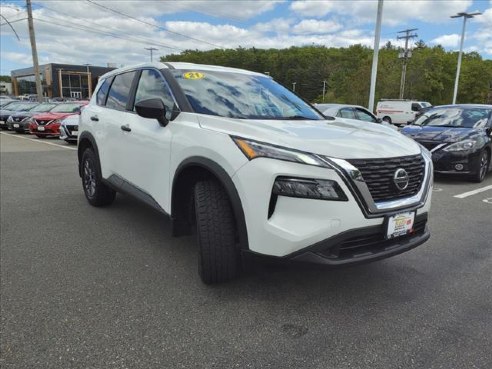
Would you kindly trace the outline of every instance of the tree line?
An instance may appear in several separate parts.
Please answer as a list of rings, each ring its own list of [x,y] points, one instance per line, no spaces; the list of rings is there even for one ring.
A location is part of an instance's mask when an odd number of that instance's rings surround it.
[[[361,45],[355,45],[344,48],[331,48],[315,45],[282,49],[259,49],[255,48],[217,49],[207,51],[187,50],[179,54],[171,54],[161,58],[161,61],[175,61],[217,65],[240,68],[269,74],[278,82],[290,89],[295,88],[296,93],[310,102],[323,102],[323,84],[325,88],[324,102],[355,104],[366,106],[368,102],[372,59],[373,54],[372,49]],[[416,42],[412,55],[408,63],[404,98],[428,101],[434,105],[449,104],[452,100],[458,56],[458,52],[448,52],[442,46],[427,47],[423,41]],[[484,60],[477,52],[463,53],[459,88],[457,99],[458,103],[492,103],[492,60]],[[389,42],[380,50],[376,91],[376,101],[383,98],[399,98],[402,60],[398,58],[399,49]]]

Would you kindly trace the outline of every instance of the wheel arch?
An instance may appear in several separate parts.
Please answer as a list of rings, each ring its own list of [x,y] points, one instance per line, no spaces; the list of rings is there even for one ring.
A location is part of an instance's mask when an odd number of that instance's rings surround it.
[[[81,176],[81,163],[83,152],[88,148],[92,148],[95,154],[99,164],[100,166],[100,163],[98,149],[94,136],[89,132],[85,131],[79,136],[78,143],[77,151],[78,155],[78,168],[79,176]]]
[[[171,217],[173,225],[173,235],[178,236],[190,233],[191,229],[187,221],[187,212],[190,208],[183,206],[183,202],[190,198],[195,183],[199,180],[209,178],[214,178],[222,185],[229,197],[235,219],[236,226],[240,248],[245,250],[249,249],[246,223],[242,203],[236,188],[231,178],[224,168],[217,163],[207,158],[198,156],[189,158],[180,163],[175,172],[172,184],[171,197]]]

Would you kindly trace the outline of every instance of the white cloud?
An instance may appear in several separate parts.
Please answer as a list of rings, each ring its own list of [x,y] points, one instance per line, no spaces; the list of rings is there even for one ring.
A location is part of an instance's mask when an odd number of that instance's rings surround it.
[[[446,1],[414,0],[400,0],[398,1],[385,1],[383,7],[383,24],[393,26],[404,23],[410,20],[418,20],[432,22],[444,22],[449,20],[449,16],[458,12],[467,10],[473,2],[472,0],[450,0]],[[360,23],[372,23],[375,21],[377,9],[377,1],[364,0],[356,1],[314,0],[300,0],[292,2],[290,8],[293,12],[302,16],[323,17],[329,14],[336,14],[350,17],[353,22]]]
[[[323,21],[311,19],[305,19],[300,22],[293,27],[292,32],[295,34],[323,34],[336,32],[342,28],[342,25],[333,21]]]
[[[447,35],[443,35],[436,38],[430,41],[431,44],[440,45],[447,48],[457,48],[459,45],[459,41],[460,43],[461,36],[457,34],[449,34]]]

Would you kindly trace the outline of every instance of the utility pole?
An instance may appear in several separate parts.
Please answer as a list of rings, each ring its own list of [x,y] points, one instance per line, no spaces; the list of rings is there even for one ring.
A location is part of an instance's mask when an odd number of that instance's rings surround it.
[[[326,84],[327,83],[326,80],[323,80],[323,94],[322,101],[325,102]]]
[[[30,39],[32,54],[33,63],[35,78],[37,98],[39,102],[43,102],[43,95],[40,75],[38,59],[33,21],[32,12],[31,0],[26,0],[27,11],[28,15],[28,24]]]
[[[458,88],[460,73],[462,58],[462,53],[464,41],[466,26],[466,22],[468,18],[472,18],[477,15],[481,15],[483,13],[478,12],[472,13],[461,12],[456,15],[450,17],[453,18],[458,18],[463,17],[463,22],[461,39],[458,59],[456,76],[455,81],[453,96],[452,104],[456,104],[456,100],[457,96]]]
[[[377,74],[379,47],[381,32],[381,27],[383,8],[383,0],[378,0],[377,16],[375,33],[374,42],[373,59],[372,64],[371,78],[369,99],[368,108],[372,113],[374,110],[375,90]]]
[[[406,77],[406,73],[408,60],[412,55],[411,50],[408,49],[408,42],[410,39],[418,37],[417,33],[412,34],[411,32],[418,30],[416,29],[408,29],[398,32],[399,34],[403,33],[406,35],[401,36],[397,36],[397,40],[405,39],[405,46],[404,51],[399,53],[399,59],[403,59],[402,70],[399,99],[403,99],[404,95]]]
[[[152,63],[153,61],[153,51],[157,50],[159,50],[153,47],[149,47],[151,48],[144,48],[149,51],[150,51],[150,59]]]

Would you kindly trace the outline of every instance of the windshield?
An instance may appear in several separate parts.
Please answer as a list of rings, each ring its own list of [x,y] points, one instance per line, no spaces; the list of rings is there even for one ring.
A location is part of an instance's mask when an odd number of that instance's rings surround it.
[[[27,103],[20,103],[20,104],[8,107],[8,110],[15,111],[27,111],[38,105],[39,104]]]
[[[50,111],[54,106],[55,108],[56,104],[41,104],[37,106],[30,110],[32,112],[45,112]]]
[[[57,113],[76,113],[80,110],[81,104],[75,103],[63,103],[65,104],[60,104],[53,108],[50,112]]]
[[[428,111],[417,119],[414,123],[415,125],[426,126],[454,127],[461,128],[478,128],[485,127],[492,113],[492,109],[482,108],[474,108],[452,107],[450,108],[436,108]]]
[[[243,119],[300,119],[319,120],[324,119],[304,101],[270,78],[265,76],[241,73],[198,70],[170,70],[181,87],[194,111],[201,114]]]

